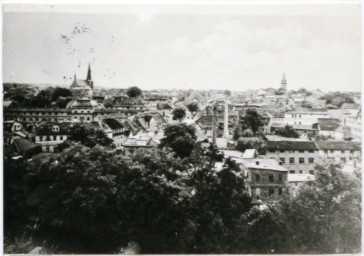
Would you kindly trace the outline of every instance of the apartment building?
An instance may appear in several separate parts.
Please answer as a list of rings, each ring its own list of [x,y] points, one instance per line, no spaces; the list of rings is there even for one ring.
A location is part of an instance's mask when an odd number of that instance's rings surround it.
[[[318,149],[314,142],[308,141],[267,141],[267,148],[266,157],[277,160],[288,170],[290,174],[314,174],[315,166],[316,162],[318,161],[319,155]]]

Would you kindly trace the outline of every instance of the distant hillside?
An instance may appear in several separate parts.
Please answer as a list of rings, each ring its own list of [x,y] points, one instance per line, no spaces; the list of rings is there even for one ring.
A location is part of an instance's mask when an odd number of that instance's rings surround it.
[[[42,84],[26,83],[3,83],[3,87],[4,89],[9,88],[35,88],[44,89],[50,87],[57,87],[68,88],[69,86],[70,85],[52,84],[45,84],[47,83]]]

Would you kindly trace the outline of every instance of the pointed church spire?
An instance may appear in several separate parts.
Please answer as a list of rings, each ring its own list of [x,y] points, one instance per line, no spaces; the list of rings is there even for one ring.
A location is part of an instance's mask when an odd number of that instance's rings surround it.
[[[91,69],[90,64],[89,62],[88,73],[87,71],[87,76],[86,80],[88,81],[92,81],[91,74]]]
[[[76,81],[76,73],[74,73],[74,81]]]

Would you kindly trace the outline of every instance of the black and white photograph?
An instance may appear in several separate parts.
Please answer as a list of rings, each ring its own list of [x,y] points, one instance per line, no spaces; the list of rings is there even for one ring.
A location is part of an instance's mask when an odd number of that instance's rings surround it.
[[[2,113],[3,253],[11,254],[255,254],[361,254],[362,248],[362,122],[361,116],[362,52],[361,3],[287,3],[203,2],[157,3],[100,3],[2,3]]]

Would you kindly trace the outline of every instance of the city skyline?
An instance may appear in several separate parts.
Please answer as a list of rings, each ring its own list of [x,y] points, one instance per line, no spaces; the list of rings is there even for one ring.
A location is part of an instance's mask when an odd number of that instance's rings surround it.
[[[273,87],[279,89],[283,73],[286,74],[288,90],[296,90],[303,87],[309,90],[336,91],[336,90],[361,91],[360,38],[360,5],[306,5],[302,6],[298,5],[173,5],[126,5],[110,6],[74,5],[70,13],[70,6],[46,5],[24,9],[23,5],[4,5],[3,64],[3,82],[9,82],[63,85],[70,86],[75,72],[82,80],[86,75],[87,67],[90,62],[96,87],[126,88],[132,86],[137,86],[144,90],[159,89],[226,89],[236,91]]]

